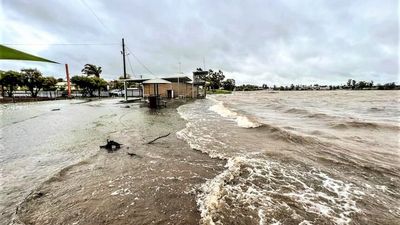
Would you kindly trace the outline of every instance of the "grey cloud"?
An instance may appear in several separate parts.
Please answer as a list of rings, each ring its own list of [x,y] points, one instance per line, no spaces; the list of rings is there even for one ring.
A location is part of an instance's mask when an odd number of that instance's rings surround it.
[[[30,29],[54,35],[59,42],[76,43],[118,43],[123,36],[132,52],[129,56],[136,74],[150,75],[132,56],[136,55],[157,75],[172,75],[178,73],[178,62],[182,61],[182,70],[187,74],[197,67],[202,67],[204,56],[207,68],[221,69],[240,83],[274,84],[307,83],[343,83],[349,78],[380,82],[399,81],[398,24],[397,0],[381,1],[247,1],[128,1],[97,1],[85,0],[104,23],[105,28],[79,0],[69,1],[44,1],[2,0],[7,22],[16,21],[32,25]],[[74,73],[78,73],[85,63],[93,63],[103,66],[104,78],[111,79],[118,77],[122,73],[120,47],[116,46],[51,46],[39,53],[45,56],[69,63]],[[63,76],[63,70],[58,67],[42,66],[46,72]],[[13,39],[13,33],[6,32],[2,41],[10,43]],[[16,67],[22,64],[2,63],[2,67]]]

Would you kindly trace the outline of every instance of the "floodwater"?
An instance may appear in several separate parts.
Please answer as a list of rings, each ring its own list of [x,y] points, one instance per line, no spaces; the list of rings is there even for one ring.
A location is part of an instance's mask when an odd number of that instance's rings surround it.
[[[33,189],[65,167],[81,161],[99,151],[99,145],[104,143],[107,138],[114,133],[123,130],[126,125],[126,116],[129,112],[129,117],[133,117],[139,120],[144,116],[140,110],[129,108],[125,108],[119,103],[119,99],[105,100],[88,102],[80,100],[64,100],[45,102],[7,104],[1,105],[0,136],[1,140],[0,151],[0,224],[6,224],[15,210],[16,205],[20,203]]]
[[[187,121],[186,128],[176,134],[188,142],[193,148],[208,154],[209,156],[228,160],[225,171],[203,184],[197,202],[202,218],[199,224],[386,224],[400,224],[400,91],[364,91],[272,92],[261,91],[257,92],[237,92],[231,95],[212,96],[178,108],[179,113]]]
[[[368,91],[260,92],[237,92],[231,95],[216,95],[180,106],[177,111],[185,121],[179,118],[165,117],[156,118],[134,103],[127,109],[115,99],[87,102],[77,100],[10,104],[1,105],[0,136],[0,225],[9,221],[17,205],[32,191],[62,169],[97,154],[105,139],[120,136],[123,143],[135,148],[135,153],[141,156],[134,159],[126,158],[126,148],[111,156],[99,155],[101,165],[94,165],[93,168],[112,167],[123,161],[124,169],[131,172],[126,177],[138,175],[152,178],[153,182],[140,186],[140,182],[121,179],[123,191],[143,193],[143,204],[132,206],[137,208],[126,213],[125,223],[148,224],[157,217],[164,216],[160,222],[174,217],[171,224],[179,224],[179,207],[183,208],[180,213],[193,211],[186,224],[329,224],[400,224],[400,91]],[[112,177],[119,177],[112,168],[106,170],[106,176],[101,175],[101,169],[94,174],[87,174],[77,166],[64,181],[66,186],[62,187],[48,183],[47,189],[52,191],[45,201],[32,201],[24,203],[29,210],[22,216],[35,224],[48,224],[57,220],[60,225],[74,221],[62,221],[66,214],[74,215],[73,210],[85,212],[80,221],[101,221],[108,210],[119,205],[119,201],[131,204],[135,195],[117,195],[106,181]],[[142,144],[144,137],[152,137],[173,130],[177,131],[176,136],[189,144],[191,148],[206,154],[198,154],[170,136],[166,143],[150,147]],[[98,184],[107,185],[104,193],[95,198],[104,200],[104,212],[99,215],[100,219],[90,218],[97,209],[97,201],[87,201]],[[160,213],[155,205],[159,203],[176,203],[176,208],[169,208],[167,215]],[[171,190],[162,193],[159,180],[171,182]],[[80,192],[72,192],[79,186],[84,186],[87,195],[81,196]],[[70,204],[80,204],[80,208],[69,207],[62,202],[70,200]],[[144,136],[138,135],[146,127],[152,127]],[[195,213],[194,202],[196,200],[201,220]],[[110,224],[123,221],[109,218]],[[147,166],[155,165],[150,174]],[[179,176],[178,180],[169,180],[175,176]],[[210,157],[216,160],[204,160]],[[61,187],[61,194],[56,195]]]

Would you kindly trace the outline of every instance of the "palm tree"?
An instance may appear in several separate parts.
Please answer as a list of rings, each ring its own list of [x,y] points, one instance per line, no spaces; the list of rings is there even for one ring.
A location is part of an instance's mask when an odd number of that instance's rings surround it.
[[[83,73],[87,75],[88,76],[94,75],[96,78],[100,78],[100,75],[102,71],[101,67],[97,67],[96,65],[92,64],[85,64],[84,68],[80,71]],[[100,97],[100,92],[101,94],[100,88],[99,86],[98,93],[98,97]]]
[[[85,65],[81,72],[87,75],[87,76],[94,75],[94,76],[99,78],[102,71],[101,67],[97,67],[96,65],[92,64],[85,64]]]

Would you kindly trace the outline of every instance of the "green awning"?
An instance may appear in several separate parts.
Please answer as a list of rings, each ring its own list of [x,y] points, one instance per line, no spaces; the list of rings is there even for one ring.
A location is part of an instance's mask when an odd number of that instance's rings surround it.
[[[43,58],[26,53],[12,48],[10,48],[0,44],[0,60],[22,60],[39,61],[44,62],[55,63],[60,64],[57,62],[53,61]]]

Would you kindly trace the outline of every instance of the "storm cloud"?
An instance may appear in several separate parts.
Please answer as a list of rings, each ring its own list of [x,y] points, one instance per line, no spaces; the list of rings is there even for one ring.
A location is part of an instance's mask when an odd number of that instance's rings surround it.
[[[103,67],[103,79],[117,79],[122,74],[121,37],[125,38],[129,52],[126,72],[135,76],[141,75],[145,77],[177,75],[180,61],[183,74],[190,75],[195,68],[203,67],[223,70],[228,77],[236,79],[237,83],[270,84],[287,85],[292,83],[297,84],[337,84],[344,83],[350,78],[358,80],[373,80],[377,83],[399,82],[399,29],[398,0],[378,1],[344,1],[340,0],[326,1],[287,1],[252,1],[162,1],[158,0],[142,1],[117,0],[113,1],[78,0],[65,1],[17,0],[1,0],[1,43],[25,51],[62,63],[61,65],[29,62],[5,61],[0,62],[0,70],[14,69],[18,70],[24,67],[36,67],[48,75],[64,77],[64,63],[68,63],[72,74],[79,74],[85,63],[92,63]]]

